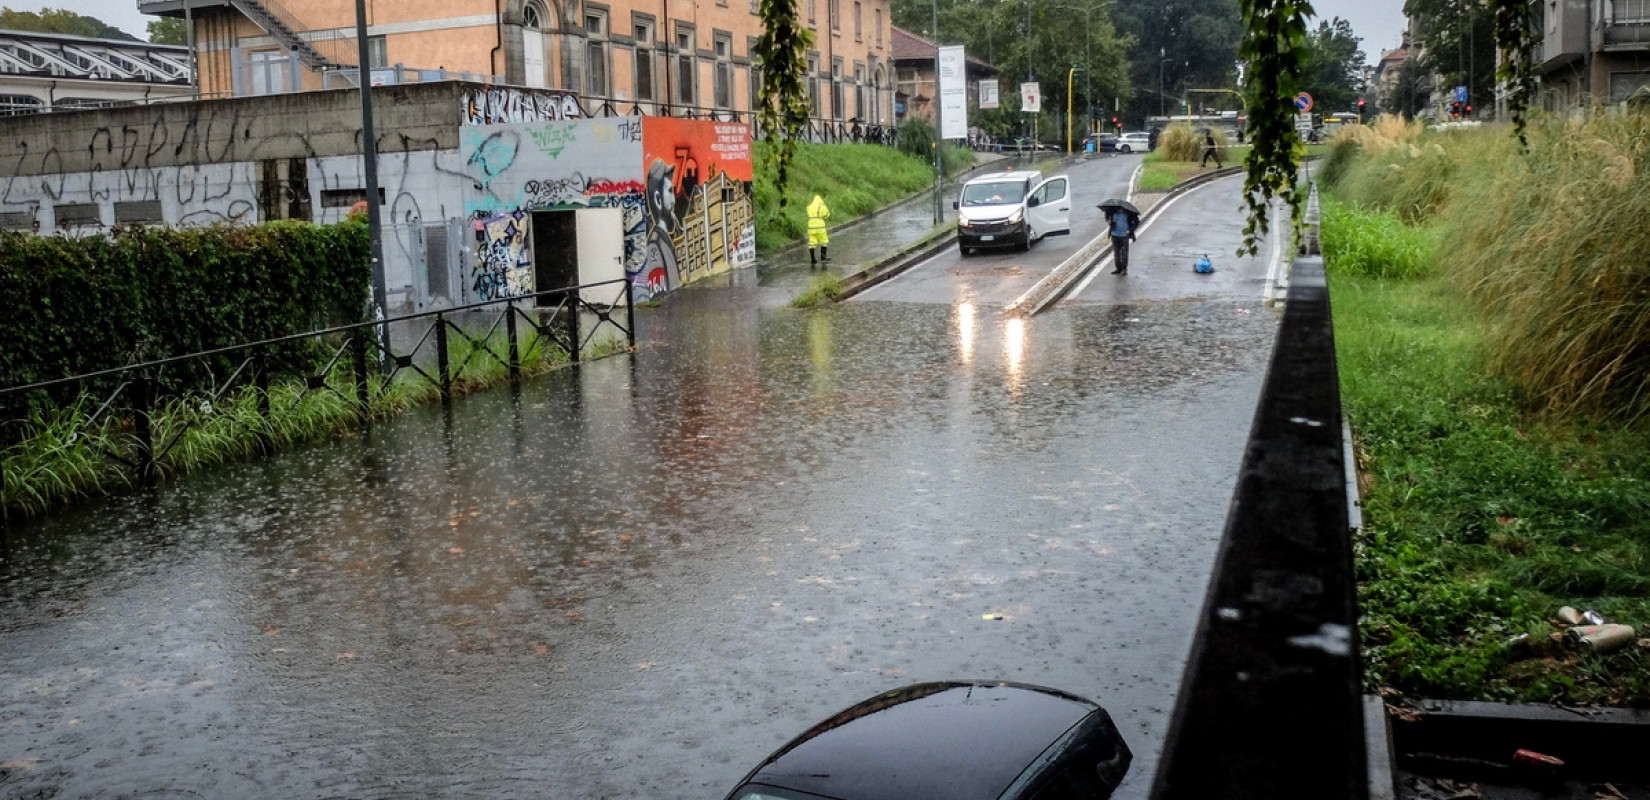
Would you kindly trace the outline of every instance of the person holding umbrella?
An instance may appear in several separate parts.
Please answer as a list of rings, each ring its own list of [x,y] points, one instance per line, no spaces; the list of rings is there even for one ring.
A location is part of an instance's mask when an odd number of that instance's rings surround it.
[[[1140,215],[1139,210],[1128,201],[1114,198],[1103,201],[1098,207],[1105,213],[1112,244],[1115,265],[1112,275],[1127,275],[1130,242],[1135,241]]]

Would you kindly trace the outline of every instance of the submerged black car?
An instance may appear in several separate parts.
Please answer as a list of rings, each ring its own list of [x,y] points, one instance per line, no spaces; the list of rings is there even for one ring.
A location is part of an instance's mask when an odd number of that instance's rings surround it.
[[[1124,777],[1133,756],[1106,711],[1091,701],[1055,689],[1005,682],[954,681],[917,684],[883,693],[841,712],[810,729],[767,758],[728,795],[729,800],[1081,800],[1109,798]]]

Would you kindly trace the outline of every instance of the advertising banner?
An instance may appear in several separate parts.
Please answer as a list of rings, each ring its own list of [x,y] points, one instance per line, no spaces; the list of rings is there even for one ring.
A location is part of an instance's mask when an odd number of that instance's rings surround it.
[[[964,46],[948,46],[938,48],[938,87],[941,114],[940,135],[942,139],[962,139],[967,137],[966,72]]]
[[[1038,82],[1025,82],[1021,84],[1022,104],[1022,111],[1028,113],[1040,113],[1040,106],[1041,98]]]
[[[982,80],[978,82],[979,109],[999,109],[999,85],[997,81],[993,80]]]

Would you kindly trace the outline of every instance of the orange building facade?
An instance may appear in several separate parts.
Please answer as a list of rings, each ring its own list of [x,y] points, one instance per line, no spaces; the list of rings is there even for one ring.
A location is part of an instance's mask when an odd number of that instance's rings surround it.
[[[672,114],[749,113],[761,83],[752,52],[761,31],[757,0],[367,0],[368,67],[374,84],[455,79],[479,80],[514,86],[571,90],[578,95],[586,112],[594,115],[606,104],[618,113]],[[336,0],[139,0],[139,10],[152,15],[187,19],[191,29],[203,96],[248,96],[355,86],[359,53],[353,2]],[[894,72],[889,0],[800,0],[803,18],[816,37],[810,58],[809,88],[816,117],[827,121],[893,124]]]

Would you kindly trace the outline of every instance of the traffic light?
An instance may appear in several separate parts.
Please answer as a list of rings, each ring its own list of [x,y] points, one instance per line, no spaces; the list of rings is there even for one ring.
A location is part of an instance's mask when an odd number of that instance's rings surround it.
[[[1364,120],[1364,115],[1366,103],[1364,99],[1361,98],[1357,100],[1357,107],[1359,115],[1360,124],[1363,124]]]
[[[1462,103],[1458,101],[1452,101],[1450,111],[1452,118],[1460,118],[1462,113]]]
[[[1120,131],[1122,127],[1122,124],[1119,117],[1114,116],[1111,120],[1113,126]]]

